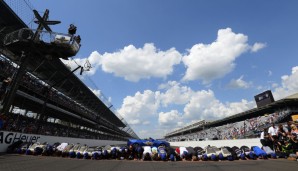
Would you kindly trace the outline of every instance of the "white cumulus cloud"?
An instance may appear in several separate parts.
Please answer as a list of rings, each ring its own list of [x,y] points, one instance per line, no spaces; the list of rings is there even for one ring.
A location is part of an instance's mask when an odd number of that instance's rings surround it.
[[[172,74],[174,65],[180,64],[182,56],[174,47],[165,51],[158,50],[152,43],[147,43],[141,48],[137,48],[133,45],[129,45],[120,50],[116,52],[108,53],[101,54],[96,51],[92,52],[89,58],[75,59],[74,58],[75,62],[62,61],[66,64],[69,65],[74,69],[78,64],[82,66],[86,66],[87,59],[90,63],[92,67],[86,74],[91,75],[96,73],[97,69],[101,68],[104,72],[111,73],[118,77],[122,77],[126,80],[130,81],[137,82],[141,79],[148,79],[152,77],[159,78],[166,78],[167,76]]]
[[[248,110],[254,107],[255,107],[255,103],[253,101],[241,100],[241,102],[225,103],[220,102],[215,96],[213,91],[211,90],[204,90],[200,91],[197,91],[191,98],[188,104],[185,106],[184,111],[185,117],[190,120],[197,119],[213,120],[222,118],[235,114]]]
[[[181,84],[175,81],[169,81],[169,82],[165,84],[161,84],[159,87],[159,89],[163,89],[166,91],[163,93],[161,93],[160,97],[161,103],[164,105],[162,106],[166,106],[169,104],[186,104],[191,96],[193,92],[190,87],[185,86],[181,86]]]
[[[266,47],[267,45],[266,44],[257,42],[258,43],[254,43],[254,44],[251,48],[251,52],[256,52]]]
[[[136,82],[142,79],[147,79],[151,77],[164,78],[169,75],[173,72],[173,66],[180,63],[181,59],[181,54],[173,48],[166,51],[161,51],[156,48],[153,44],[145,44],[143,48],[137,48],[132,45],[127,46],[123,49],[118,52],[112,53],[107,53],[102,56],[102,68],[104,72],[112,73],[117,76],[123,77],[127,80]]]
[[[280,99],[288,96],[298,92],[298,66],[296,66],[292,68],[292,72],[291,75],[285,75],[281,77],[281,84],[282,85],[278,86],[275,85],[276,88],[274,89],[273,93],[275,100],[279,100]]]
[[[160,138],[164,135],[165,131],[171,131],[175,128],[181,127],[193,122],[195,120],[214,120],[222,118],[248,110],[255,107],[255,102],[242,99],[240,102],[222,102],[216,98],[212,90],[205,90],[195,91],[188,87],[174,81],[170,81],[160,85],[158,91],[146,90],[142,93],[138,92],[133,96],[128,96],[124,98],[122,106],[118,111],[123,118],[130,124],[131,124],[138,135],[145,137],[147,137],[144,132],[139,132],[146,126],[150,126],[150,129],[155,130],[162,130],[164,131],[150,133],[150,135],[154,134]],[[167,105],[175,105],[182,110],[167,109]]]
[[[235,62],[236,58],[242,54],[253,48],[247,43],[248,39],[246,35],[239,33],[237,34],[233,32],[231,28],[227,28],[218,30],[217,39],[213,43],[209,44],[202,44],[202,43],[194,45],[189,51],[189,55],[188,53],[182,60],[187,69],[186,73],[182,80],[188,81],[200,79],[205,84],[209,83],[215,79],[221,78],[232,71],[236,65]],[[260,43],[253,46],[255,51],[260,49],[261,45]]]
[[[138,92],[133,96],[127,96],[123,101],[123,103],[121,107],[118,111],[118,112],[128,123],[133,125],[136,124],[144,123],[145,120],[149,118],[155,116],[153,115],[157,115],[157,110],[159,107],[159,92],[154,92],[150,90],[146,90],[142,93]],[[149,124],[149,122],[145,122],[145,124]]]
[[[177,110],[172,110],[169,112],[160,112],[159,115],[158,120],[159,124],[164,126],[167,125],[178,126],[178,122],[181,121],[182,118]]]
[[[245,89],[249,88],[252,84],[252,82],[247,82],[243,80],[243,76],[244,78],[243,74],[241,77],[237,79],[233,79],[229,82],[228,87],[230,88],[241,89]]]

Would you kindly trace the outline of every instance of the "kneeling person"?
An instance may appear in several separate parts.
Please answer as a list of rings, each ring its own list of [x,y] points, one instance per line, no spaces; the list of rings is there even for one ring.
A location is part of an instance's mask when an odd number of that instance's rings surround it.
[[[158,147],[158,156],[162,161],[166,161],[167,159],[167,154],[165,148],[163,146],[159,146],[161,147]]]
[[[151,147],[149,146],[144,146],[144,150],[142,158],[144,161],[151,161],[152,159],[152,154]]]

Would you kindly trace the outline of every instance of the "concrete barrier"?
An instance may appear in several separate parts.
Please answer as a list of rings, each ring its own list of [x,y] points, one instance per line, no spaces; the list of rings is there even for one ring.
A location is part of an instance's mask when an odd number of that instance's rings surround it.
[[[87,139],[77,138],[61,137],[53,136],[49,136],[33,134],[25,134],[16,132],[0,131],[0,153],[2,152],[6,152],[7,147],[11,144],[19,140],[21,140],[24,142],[34,142],[32,143],[38,142],[42,142],[40,143],[46,142],[50,144],[53,144],[57,142],[78,143],[82,144],[86,144],[90,146],[100,146],[109,145],[124,144],[128,143],[125,141],[121,141],[103,140]]]
[[[203,148],[209,145],[212,146],[220,147],[224,146],[228,146],[230,147],[235,146],[240,147],[244,145],[249,147],[253,146],[257,146],[261,147],[262,145],[259,138],[254,138],[256,139],[245,139],[227,140],[217,140],[199,141],[186,141],[174,142],[170,142],[170,145],[173,146],[182,146],[189,147],[187,146],[194,147],[198,146]]]
[[[52,144],[56,142],[60,142],[75,143],[86,144],[90,146],[101,146],[108,145],[125,144],[128,142],[124,141],[101,140],[74,138],[65,137],[49,136],[33,134],[25,134],[16,132],[0,131],[0,153],[5,152],[8,146],[13,143],[19,140],[21,140],[24,142],[42,142],[40,143],[46,142],[50,144]],[[257,146],[261,147],[260,139],[256,138],[257,139],[248,139],[226,140],[219,140],[197,141],[188,141],[174,142],[170,142],[171,147],[172,146],[186,146],[197,147],[195,146],[205,147],[209,145],[218,147],[225,146],[231,146],[229,147],[235,146],[240,147],[244,145],[248,146],[249,147],[253,146]]]

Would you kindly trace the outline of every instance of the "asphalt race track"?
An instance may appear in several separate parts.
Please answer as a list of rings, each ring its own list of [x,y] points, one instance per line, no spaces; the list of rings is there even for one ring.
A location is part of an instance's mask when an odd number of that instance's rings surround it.
[[[75,159],[56,157],[35,156],[31,156],[10,154],[0,155],[0,171],[36,171],[34,170],[43,171],[75,171],[108,170],[132,171],[159,170],[161,171],[166,170],[172,171],[177,170],[202,170],[207,171],[211,170],[216,171],[257,171],[261,170],[272,171],[292,171],[297,170],[298,166],[298,161],[291,161],[284,159],[276,159],[248,161],[219,161],[215,162],[211,161],[204,162],[202,161],[194,162],[188,161],[172,162],[150,161],[138,161],[116,160],[93,160]]]

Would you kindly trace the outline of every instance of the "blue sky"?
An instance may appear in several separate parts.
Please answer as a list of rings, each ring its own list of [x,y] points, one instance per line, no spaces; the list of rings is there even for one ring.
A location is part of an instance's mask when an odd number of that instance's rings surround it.
[[[69,24],[75,24],[78,28],[77,32],[82,38],[82,46],[79,52],[74,58],[78,63],[84,63],[87,58],[91,63],[93,68],[81,78],[91,89],[104,94],[140,137],[151,137],[160,138],[168,132],[199,120],[214,120],[235,114],[256,107],[253,96],[266,90],[271,89],[276,100],[285,97],[298,91],[298,67],[296,57],[298,53],[298,13],[297,9],[298,1],[293,0],[281,1],[274,0],[268,1],[246,0],[242,1],[230,0],[142,0],[112,0],[64,1],[53,0],[49,1],[30,1],[39,12],[50,9],[50,20],[61,20],[62,24],[51,27],[55,32],[66,32]],[[75,67],[75,63],[71,60],[64,62],[68,65]]]

